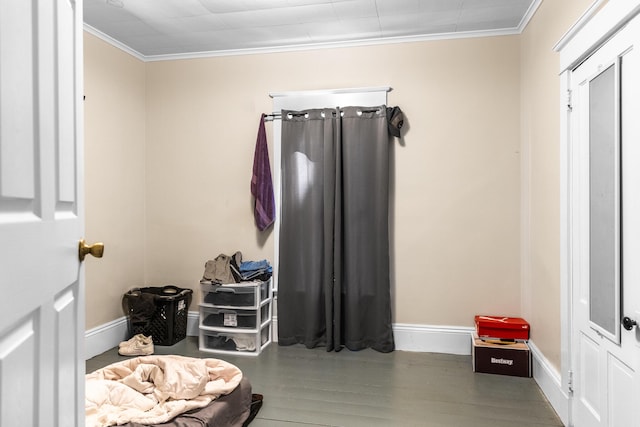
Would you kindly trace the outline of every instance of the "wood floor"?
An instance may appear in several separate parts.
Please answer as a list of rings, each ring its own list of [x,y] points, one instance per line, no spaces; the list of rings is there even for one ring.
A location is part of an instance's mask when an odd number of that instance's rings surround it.
[[[533,379],[473,373],[470,356],[463,356],[395,351],[386,355],[372,350],[327,352],[323,349],[307,349],[301,346],[282,347],[272,343],[259,357],[239,356],[230,357],[198,352],[197,337],[188,338],[170,347],[155,346],[156,354],[179,354],[187,356],[221,358],[238,366],[251,381],[254,392],[264,394],[264,404],[250,427],[336,426],[353,427],[395,426],[454,427],[522,427],[559,426],[563,425]],[[86,368],[88,372],[126,358],[118,355],[115,348],[87,361]]]

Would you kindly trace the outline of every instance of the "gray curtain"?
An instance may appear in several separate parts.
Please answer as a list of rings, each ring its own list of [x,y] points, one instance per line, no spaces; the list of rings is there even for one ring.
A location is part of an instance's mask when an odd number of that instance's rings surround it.
[[[278,286],[278,340],[280,345],[303,344],[309,348],[325,345],[328,351],[339,350],[344,346],[352,350],[370,348],[389,353],[394,347],[391,319],[389,266],[389,137],[385,106],[373,107],[348,107],[340,109],[315,109],[298,112],[282,111],[282,157],[280,247]]]

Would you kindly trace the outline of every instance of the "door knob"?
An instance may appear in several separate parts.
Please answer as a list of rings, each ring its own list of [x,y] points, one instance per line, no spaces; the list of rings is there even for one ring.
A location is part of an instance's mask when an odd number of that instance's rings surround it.
[[[622,324],[625,329],[629,331],[633,329],[634,326],[637,326],[637,322],[634,320],[630,318],[625,316],[622,320]]]
[[[79,261],[83,261],[86,255],[89,254],[97,258],[102,258],[104,251],[104,244],[100,242],[92,245],[86,245],[84,239],[79,240]]]

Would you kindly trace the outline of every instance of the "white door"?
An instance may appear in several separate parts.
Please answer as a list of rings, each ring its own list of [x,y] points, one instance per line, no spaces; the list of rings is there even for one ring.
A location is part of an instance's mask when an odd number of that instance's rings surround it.
[[[84,425],[84,307],[83,272],[78,257],[78,243],[83,234],[82,173],[82,119],[81,62],[82,0],[0,0],[0,288],[2,292],[0,299],[0,427],[49,426],[71,427]]]
[[[570,117],[571,144],[573,156],[570,160],[572,204],[571,213],[573,242],[572,285],[572,360],[573,382],[572,415],[574,425],[580,427],[640,427],[640,331],[632,323],[640,319],[640,20],[636,19],[609,40],[571,74],[572,110]],[[622,325],[624,317],[628,317],[625,329]]]

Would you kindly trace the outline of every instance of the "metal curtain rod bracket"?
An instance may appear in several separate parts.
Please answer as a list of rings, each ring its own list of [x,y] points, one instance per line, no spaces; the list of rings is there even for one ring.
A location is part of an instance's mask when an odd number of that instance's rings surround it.
[[[281,113],[274,113],[276,112],[269,114],[265,114],[265,121],[272,121],[277,119],[281,119]]]

